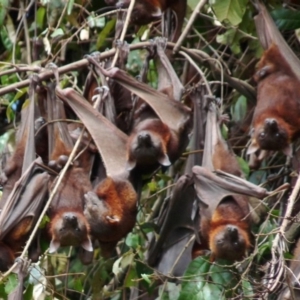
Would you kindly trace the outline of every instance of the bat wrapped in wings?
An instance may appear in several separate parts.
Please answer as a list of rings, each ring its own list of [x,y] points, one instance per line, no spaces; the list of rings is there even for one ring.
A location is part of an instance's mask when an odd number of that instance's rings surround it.
[[[163,211],[159,217],[158,222],[159,227],[158,237],[152,239],[148,253],[148,262],[150,266],[154,267],[163,274],[172,274],[175,276],[182,276],[191,260],[192,260],[192,251],[194,243],[194,237],[198,235],[199,222],[198,201],[195,192],[192,174],[192,166],[201,164],[202,154],[200,150],[204,142],[203,123],[205,113],[203,109],[203,99],[201,90],[196,90],[191,96],[194,106],[192,141],[190,151],[195,153],[189,155],[187,160],[184,174],[178,179],[174,188],[173,187],[171,198],[165,211]]]
[[[251,144],[248,149],[248,154],[254,153],[259,149],[271,151],[282,151],[287,155],[292,156],[292,150],[291,143],[300,136],[300,92],[298,87],[300,83],[300,61],[296,56],[283,38],[266,8],[261,1],[256,1],[256,3],[259,13],[255,18],[257,33],[260,41],[265,51],[258,64],[257,70],[254,77],[257,83],[257,105],[255,109],[252,124],[253,128],[252,133]],[[262,159],[265,153],[258,158]]]
[[[106,176],[92,189],[85,193],[85,205],[84,214],[89,223],[93,237],[99,241],[102,250],[102,254],[106,256],[110,255],[118,241],[131,231],[135,224],[137,211],[137,195],[132,185],[128,179],[129,173],[125,170],[126,162],[126,145],[128,137],[108,120],[91,106],[85,99],[71,88],[63,89],[56,87],[56,92],[59,98],[68,104],[82,121],[92,137],[99,152],[106,171]]]
[[[42,209],[45,198],[47,194],[47,185],[49,180],[49,176],[40,166],[42,162],[41,158],[35,159],[36,154],[35,145],[35,117],[36,113],[35,94],[36,82],[32,76],[29,91],[29,105],[27,101],[22,110],[22,115],[21,124],[17,136],[16,149],[12,156],[7,162],[5,173],[7,178],[0,204],[1,211],[0,216],[0,267],[1,271],[5,270],[12,264],[17,253],[22,250]]]
[[[144,173],[150,173],[157,169],[159,165],[168,166],[178,158],[187,145],[190,128],[190,110],[180,102],[175,100],[143,83],[139,82],[130,76],[125,72],[117,68],[106,70],[98,66],[104,75],[111,78],[140,98],[141,104],[137,106],[137,111],[134,120],[133,128],[127,142],[127,170],[133,170]]]
[[[265,189],[258,187],[235,175],[241,176],[241,171],[234,154],[223,138],[220,131],[218,119],[218,111],[215,102],[210,102],[208,108],[204,153],[202,167],[198,166],[193,166],[194,181],[196,193],[200,201],[200,245],[195,244],[194,255],[201,254],[203,249],[210,249],[212,260],[220,258],[231,260],[240,260],[245,256],[251,245],[251,232],[250,228],[251,222],[250,211],[247,196],[254,196],[261,199],[269,194]],[[216,169],[222,170],[214,173]]]

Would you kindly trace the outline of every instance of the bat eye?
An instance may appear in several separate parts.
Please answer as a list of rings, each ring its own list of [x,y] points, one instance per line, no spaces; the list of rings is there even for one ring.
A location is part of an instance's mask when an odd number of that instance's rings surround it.
[[[279,133],[276,133],[275,136],[277,138],[279,138],[280,134],[279,136]]]
[[[80,228],[76,227],[75,231],[80,232]]]
[[[265,137],[265,132],[261,132],[259,135],[260,138],[264,139]]]

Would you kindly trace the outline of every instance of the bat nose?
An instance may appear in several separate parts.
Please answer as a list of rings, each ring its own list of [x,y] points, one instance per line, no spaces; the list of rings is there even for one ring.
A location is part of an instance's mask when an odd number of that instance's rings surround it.
[[[141,143],[150,143],[151,141],[151,139],[149,133],[140,133],[138,136],[138,142]]]
[[[71,225],[77,225],[77,216],[75,214],[68,212],[69,213],[65,213],[63,216],[63,218],[65,222],[70,224]]]
[[[228,225],[226,228],[228,234],[231,239],[237,239],[238,237],[238,231],[236,226],[232,225]]]
[[[267,118],[265,121],[265,124],[274,128],[275,127],[277,127],[277,123],[276,119],[271,118]]]

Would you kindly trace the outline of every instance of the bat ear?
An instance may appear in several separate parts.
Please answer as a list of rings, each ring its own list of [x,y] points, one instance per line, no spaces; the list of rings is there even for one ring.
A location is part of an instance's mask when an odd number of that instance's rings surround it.
[[[130,171],[135,168],[136,164],[136,160],[127,160],[126,165],[126,170],[129,171]]]
[[[171,163],[167,154],[164,154],[158,158],[158,161],[161,165],[166,166],[170,166],[171,164]]]
[[[56,240],[52,239],[49,246],[49,253],[53,253],[57,251],[59,249],[60,245],[60,244],[59,240]]]
[[[92,252],[93,250],[93,246],[91,241],[89,237],[86,237],[88,238],[81,243],[81,247],[87,251]]]
[[[287,146],[282,150],[284,154],[290,157],[292,157],[293,151],[293,149],[291,144],[290,144]]]
[[[257,152],[255,151],[259,150],[259,147],[257,141],[254,139],[252,139],[251,144],[249,146],[247,150],[247,154],[251,154]]]

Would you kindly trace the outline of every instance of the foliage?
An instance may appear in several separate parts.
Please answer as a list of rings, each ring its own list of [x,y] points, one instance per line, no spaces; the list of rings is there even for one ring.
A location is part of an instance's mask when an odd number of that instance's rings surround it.
[[[278,205],[280,199],[285,204],[286,197],[266,199],[262,204],[263,208],[257,215],[257,223],[254,227],[255,237],[252,254],[242,262],[231,265],[222,261],[211,263],[206,255],[193,260],[180,280],[157,273],[147,265],[146,260],[149,233],[154,233],[153,217],[152,212],[169,196],[171,186],[177,175],[182,173],[181,163],[170,173],[157,173],[143,188],[137,223],[133,231],[118,244],[118,256],[105,261],[96,250],[93,266],[83,266],[74,256],[74,248],[62,249],[56,255],[44,254],[38,263],[33,265],[25,284],[26,288],[24,299],[129,299],[130,293],[139,288],[150,295],[155,295],[158,289],[158,299],[255,299],[263,292],[262,281],[263,275],[262,268],[271,258],[274,238],[284,212],[284,204]],[[105,5],[104,1],[95,1],[89,2],[84,0],[68,1],[57,0],[26,3],[17,1],[0,0],[0,88],[13,84],[25,79],[33,72],[51,62],[61,65],[65,65],[81,60],[84,55],[96,51],[104,52],[113,47],[116,13],[105,13],[101,10]],[[193,27],[183,44],[189,48],[199,49],[221,64],[223,70],[231,76],[253,84],[252,78],[257,60],[263,51],[257,39],[253,19],[255,9],[249,0],[210,0],[203,8]],[[225,82],[223,76],[216,76],[211,68],[204,64],[199,65],[211,85],[216,96],[222,98],[223,110],[231,116],[229,127],[228,139],[239,158],[239,162],[248,180],[273,190],[285,181],[292,181],[291,171],[297,168],[292,164],[288,169],[284,155],[275,154],[265,160],[259,169],[250,171],[248,159],[245,152],[250,124],[249,115],[255,103]],[[10,92],[0,96],[0,150],[4,151],[4,145],[11,152],[14,146],[14,125],[19,119],[19,113],[26,96],[27,88],[20,88],[15,93]],[[300,27],[299,12],[274,0],[268,3],[273,8],[272,15],[280,29],[292,31]],[[160,34],[150,25],[138,28],[130,26],[125,40],[132,45]],[[82,92],[88,69],[69,72],[64,75],[62,81],[64,86],[72,86]],[[126,68],[134,76],[138,74],[143,65],[146,53],[144,49],[138,49],[130,52]],[[16,275],[11,274],[0,282],[0,297],[5,298],[17,285]],[[157,70],[153,60],[147,78],[152,87],[157,87]],[[185,72],[183,59],[178,54],[174,66],[180,75]],[[187,16],[188,20],[199,1],[189,0]],[[287,33],[289,43],[297,54],[300,49],[295,45],[293,32]],[[26,67],[24,72],[8,72],[14,67]],[[45,252],[48,244],[41,245]],[[186,83],[186,91],[191,87]],[[290,256],[286,250],[286,257]]]

